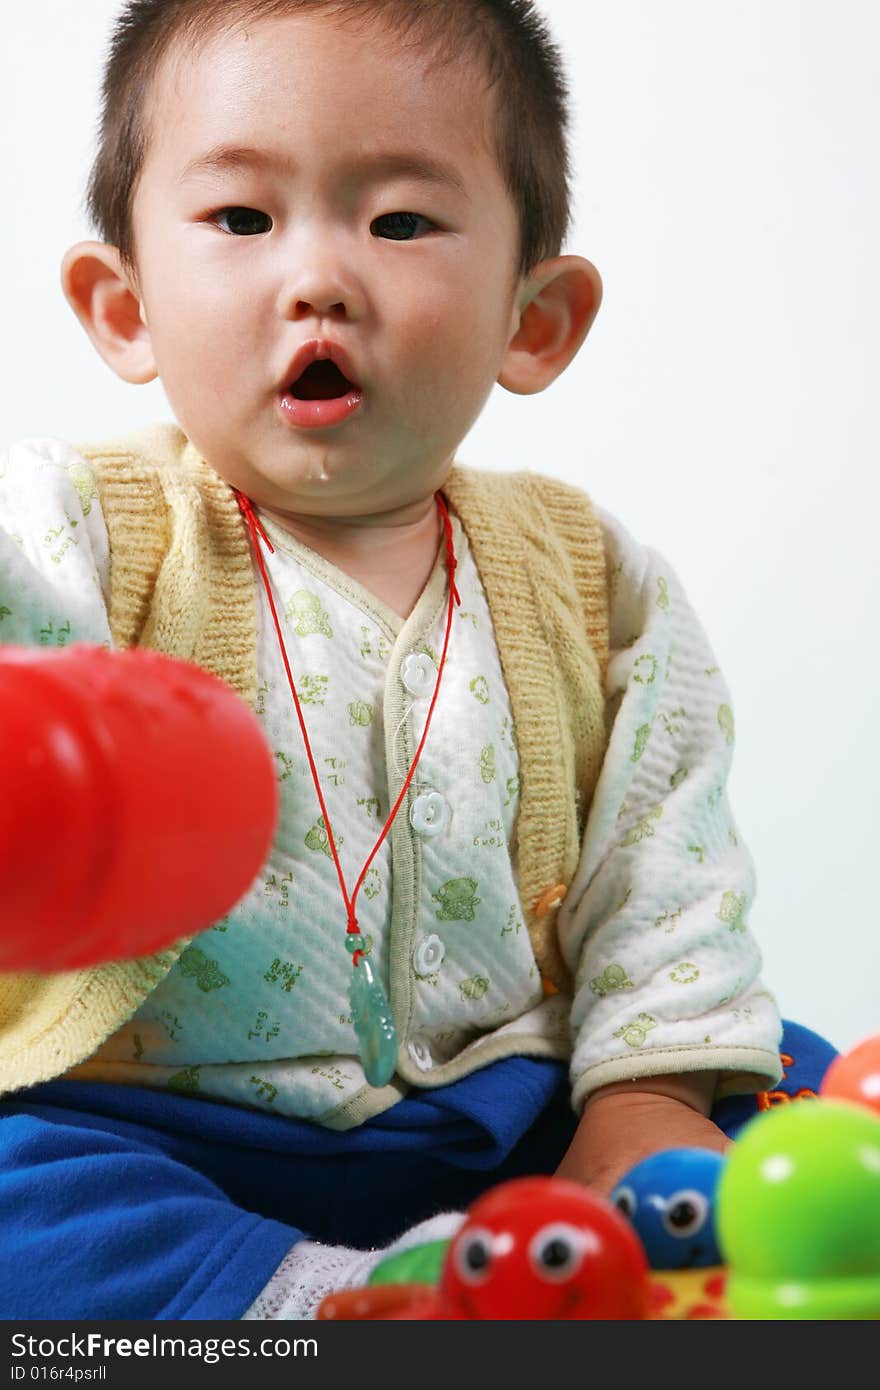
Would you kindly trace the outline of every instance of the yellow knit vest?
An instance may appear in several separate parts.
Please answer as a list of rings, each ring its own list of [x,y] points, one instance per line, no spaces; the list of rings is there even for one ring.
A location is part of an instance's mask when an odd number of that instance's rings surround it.
[[[547,909],[548,888],[569,883],[578,860],[582,829],[607,744],[604,691],[608,646],[608,601],[601,530],[586,495],[565,484],[525,473],[498,474],[453,467],[443,491],[467,534],[487,597],[512,710],[520,762],[521,796],[517,827],[520,897],[541,975],[565,992],[571,984],[557,944],[554,908]],[[229,683],[253,707],[257,688],[257,591],[248,535],[230,487],[203,461],[177,425],[161,424],[106,444],[75,446],[94,469],[109,537],[111,566],[110,627],[116,647],[147,646],[201,665]],[[0,1092],[56,1077],[87,1058],[130,1017],[173,965],[186,941],[151,957],[56,975],[0,974]]]

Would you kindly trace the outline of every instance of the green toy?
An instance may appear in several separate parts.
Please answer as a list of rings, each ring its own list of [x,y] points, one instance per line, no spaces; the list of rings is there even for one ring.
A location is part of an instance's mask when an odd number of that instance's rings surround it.
[[[426,1242],[384,1259],[373,1270],[367,1281],[368,1286],[415,1283],[438,1284],[450,1240],[444,1239]]]
[[[787,1319],[844,1320],[880,1318],[880,1120],[870,1112],[841,1102],[819,1100],[778,1106],[751,1121],[730,1154],[720,1180],[717,1199],[717,1225],[722,1253],[729,1268],[728,1303],[735,1319]]]

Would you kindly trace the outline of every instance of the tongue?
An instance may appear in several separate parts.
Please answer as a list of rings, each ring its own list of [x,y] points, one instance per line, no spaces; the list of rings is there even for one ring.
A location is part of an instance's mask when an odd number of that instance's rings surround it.
[[[311,363],[292,387],[291,392],[297,398],[307,400],[336,398],[345,394],[352,389],[352,385],[333,362],[321,360]]]

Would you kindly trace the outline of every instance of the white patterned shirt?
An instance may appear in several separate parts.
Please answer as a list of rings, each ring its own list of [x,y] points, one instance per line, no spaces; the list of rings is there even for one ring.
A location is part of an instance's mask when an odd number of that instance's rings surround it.
[[[358,1059],[347,994],[353,964],[345,946],[346,915],[266,597],[259,585],[258,713],[277,763],[282,813],[267,864],[232,912],[197,936],[136,1013],[74,1075],[172,1089],[347,1128],[394,1104],[410,1086],[439,1086],[500,1057],[517,1053],[570,1059],[574,1105],[607,1082],[666,1072],[718,1070],[723,1090],[754,1089],[778,1080],[780,1023],[774,1001],[759,981],[760,954],[746,921],[754,893],[753,865],[732,820],[724,790],[735,736],[729,696],[704,635],[668,565],[600,511],[611,580],[609,697],[614,713],[613,731],[586,825],[580,863],[558,918],[560,942],[575,981],[574,999],[544,995],[518,899],[516,830],[519,778],[515,731],[486,599],[464,532],[453,517],[461,606],[456,609],[438,701],[413,784],[363,883],[356,907],[371,962],[390,993],[400,1044],[396,1076],[387,1087],[369,1087]],[[424,725],[446,626],[447,590],[443,548],[427,585],[405,621],[352,579],[263,516],[275,552],[264,556],[349,892],[404,782]],[[112,645],[108,622],[109,548],[94,479],[86,462],[60,439],[30,438],[0,454],[0,641],[60,648],[76,641]]]

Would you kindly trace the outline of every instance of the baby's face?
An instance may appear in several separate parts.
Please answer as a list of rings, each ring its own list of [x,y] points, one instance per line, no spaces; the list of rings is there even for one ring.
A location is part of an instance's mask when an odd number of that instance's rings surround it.
[[[466,63],[431,71],[423,55],[397,53],[393,40],[373,24],[360,36],[313,15],[258,22],[242,33],[216,38],[194,57],[174,60],[159,72],[151,101],[153,134],[133,209],[142,315],[150,333],[156,367],[180,426],[218,473],[262,504],[312,515],[365,515],[421,499],[441,485],[456,449],[486,402],[518,323],[517,220],[492,149],[492,109],[480,74]],[[283,405],[297,351],[312,339],[327,339],[344,349],[364,399],[345,419],[317,427],[297,423]],[[261,158],[212,169],[187,168],[220,144],[253,148]],[[448,180],[392,168],[391,157],[414,152],[448,170]]]

